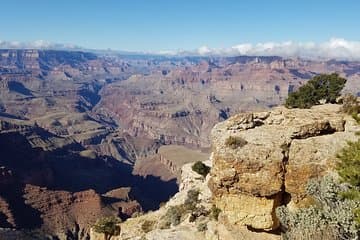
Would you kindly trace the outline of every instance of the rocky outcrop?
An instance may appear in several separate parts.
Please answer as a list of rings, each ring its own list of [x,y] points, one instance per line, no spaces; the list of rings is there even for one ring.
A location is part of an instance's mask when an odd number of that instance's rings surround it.
[[[357,139],[356,133],[360,128],[352,118],[340,112],[340,105],[323,105],[307,109],[287,109],[283,107],[279,107],[267,112],[238,114],[223,122],[216,125],[212,131],[212,140],[213,150],[209,161],[204,161],[208,165],[212,165],[210,175],[204,180],[191,169],[192,163],[185,164],[182,168],[179,192],[157,211],[149,213],[139,217],[131,218],[121,224],[122,234],[113,239],[208,239],[225,239],[229,240],[248,239],[257,239],[261,240],[280,239],[280,235],[274,234],[279,226],[279,222],[275,214],[275,208],[281,205],[287,205],[290,210],[294,210],[308,203],[308,197],[305,193],[305,187],[309,179],[319,177],[333,171],[337,152],[349,141]],[[198,189],[200,194],[197,206],[210,211],[213,204],[221,210],[218,221],[208,217],[201,217],[192,222],[186,212],[179,225],[164,228],[161,222],[170,206],[178,206],[186,202],[188,190]],[[92,231],[91,240],[101,239],[102,236]],[[198,223],[206,224],[206,229],[202,231],[197,231]],[[150,223],[150,230],[142,226]]]
[[[167,211],[172,207],[180,205],[186,201],[188,191],[197,189],[200,193],[199,198],[200,202],[197,206],[211,212],[212,202],[212,194],[208,186],[209,175],[205,180],[191,169],[193,163],[187,163],[182,168],[179,192],[174,196],[162,207],[158,210],[141,216],[128,219],[120,225],[121,229],[121,235],[112,237],[113,240],[129,239],[134,240],[148,239],[149,240],[192,240],[196,239],[213,240],[225,239],[228,240],[248,239],[255,240],[278,240],[281,238],[274,234],[259,232],[254,232],[250,231],[245,227],[235,228],[215,220],[211,216],[201,217],[195,221],[190,220],[189,215],[185,215],[180,224],[176,226],[166,227],[163,226],[163,219]],[[90,236],[90,240],[103,240],[103,235],[91,230]],[[198,226],[200,223],[205,224],[207,228],[203,231],[199,231]],[[211,161],[207,160],[204,164],[211,166]],[[144,228],[144,224],[148,224],[149,228]]]
[[[306,202],[305,187],[309,179],[321,176],[332,170],[336,159],[336,154],[348,141],[356,139],[355,132],[359,130],[352,118],[340,113],[340,105],[323,105],[307,109],[287,109],[283,107],[276,108],[269,112],[242,114],[237,115],[224,122],[217,124],[212,131],[213,163],[209,185],[212,191],[215,204],[222,210],[221,220],[231,225],[246,226],[254,229],[267,230],[275,229],[280,225],[274,214],[275,207],[286,203],[291,208],[296,208]],[[237,141],[244,143],[236,145]],[[235,139],[231,143],[228,139]]]
[[[114,190],[119,194],[109,193],[102,196],[98,194],[93,190],[84,191],[73,193],[67,191],[53,190],[28,184],[20,191],[24,194],[11,197],[5,193],[1,194],[6,196],[6,200],[0,196],[0,216],[5,216],[5,223],[0,222],[2,227],[9,228],[0,232],[0,239],[45,239],[45,236],[56,236],[56,239],[88,239],[89,231],[90,226],[96,221],[99,216],[118,214],[119,206],[122,210],[122,214],[131,214],[142,209],[136,201],[132,201],[127,195],[129,190],[123,189]],[[20,234],[20,230],[25,222],[31,222],[32,231],[41,233],[38,238],[28,236],[28,238],[16,238],[14,229],[18,229]],[[32,215],[28,215],[31,208],[32,210]],[[111,205],[107,204],[111,198]],[[12,191],[18,191],[14,187]],[[32,227],[38,227],[37,231]],[[24,203],[20,203],[23,198]],[[18,205],[14,205],[16,200]],[[19,204],[23,205],[22,209],[18,209],[22,206]],[[20,219],[26,217],[30,219]],[[25,235],[26,231],[22,233]]]
[[[62,191],[51,191],[45,188],[41,188],[36,186],[27,185],[24,190],[24,197],[27,204],[41,213],[42,224],[41,227],[44,232],[56,236],[61,239],[65,239],[68,237],[76,237],[80,239],[85,239],[88,233],[89,225],[96,221],[96,215],[114,214],[112,210],[106,208],[100,196],[95,191],[91,190],[71,194],[70,192]]]
[[[209,158],[209,154],[203,152],[190,149],[183,146],[175,145],[166,145],[168,146],[163,146],[159,148],[158,153],[160,162],[168,168],[175,176],[179,176],[180,175],[182,166],[187,163],[192,163],[198,161],[204,161]]]

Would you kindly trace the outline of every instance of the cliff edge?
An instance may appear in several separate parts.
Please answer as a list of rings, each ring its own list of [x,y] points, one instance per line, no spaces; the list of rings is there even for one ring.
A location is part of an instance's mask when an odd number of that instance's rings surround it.
[[[216,125],[212,130],[213,164],[209,186],[212,191],[214,203],[221,209],[220,219],[230,225],[244,225],[256,230],[274,230],[280,226],[274,212],[275,208],[281,205],[287,205],[291,210],[306,205],[308,200],[305,191],[305,187],[309,179],[322,176],[333,170],[336,159],[336,154],[346,145],[347,141],[353,141],[357,139],[355,133],[360,130],[353,119],[340,112],[341,105],[317,105],[309,109],[288,109],[284,107],[275,108],[269,112],[240,114]]]
[[[305,191],[305,187],[309,179],[322,176],[333,171],[336,159],[336,154],[346,145],[347,141],[353,141],[357,139],[356,133],[360,128],[352,118],[342,113],[340,105],[327,104],[313,107],[309,109],[289,109],[282,107],[275,108],[268,112],[244,113],[234,116],[214,127],[211,134],[212,144],[212,153],[210,159],[204,163],[212,168],[208,177],[203,178],[191,169],[192,164],[183,165],[180,191],[163,206],[159,210],[137,217],[131,218],[121,224],[121,234],[112,239],[231,239],[281,239],[278,233],[279,223],[274,211],[278,206],[286,205],[291,211],[309,204],[309,199]],[[187,205],[194,190],[199,192],[193,209],[189,213]],[[164,224],[169,216],[169,212],[179,220],[168,224]],[[101,239],[101,235],[91,231],[91,240]],[[174,212],[174,207],[181,210],[178,217]],[[218,216],[214,218],[214,208],[218,212]]]

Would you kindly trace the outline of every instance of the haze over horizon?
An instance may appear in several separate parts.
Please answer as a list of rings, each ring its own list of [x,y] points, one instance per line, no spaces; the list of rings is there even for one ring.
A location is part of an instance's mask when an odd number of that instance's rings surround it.
[[[172,1],[158,0],[154,1],[136,0],[130,2],[118,1],[101,1],[73,2],[68,0],[57,2],[42,0],[34,1],[14,0],[1,3],[5,10],[0,17],[0,48],[69,48],[113,50],[175,55],[179,54],[208,55],[263,55],[296,56],[308,58],[321,58],[360,59],[360,40],[357,28],[360,23],[357,12],[360,6],[359,1],[351,0],[344,4],[339,1],[304,1],[286,1],[282,0],[274,2],[250,1],[218,1],[212,0],[186,1]]]

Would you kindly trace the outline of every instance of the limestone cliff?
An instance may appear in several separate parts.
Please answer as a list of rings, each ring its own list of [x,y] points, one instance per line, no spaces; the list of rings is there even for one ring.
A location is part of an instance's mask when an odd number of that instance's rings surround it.
[[[213,128],[211,136],[213,149],[210,159],[204,163],[212,166],[210,174],[204,179],[190,169],[192,164],[183,165],[180,191],[162,207],[157,211],[149,213],[139,217],[129,219],[121,224],[122,234],[114,239],[241,239],[280,239],[280,236],[273,233],[280,226],[274,212],[276,207],[286,204],[291,210],[300,207],[307,203],[307,197],[304,189],[309,179],[320,176],[332,171],[336,158],[336,153],[349,141],[357,138],[355,133],[360,130],[352,118],[341,113],[339,105],[322,105],[307,109],[287,109],[283,107],[279,107],[267,112],[239,114],[225,121],[218,124]],[[173,206],[178,206],[186,202],[187,194],[190,189],[198,189],[200,193],[197,208],[210,211],[214,204],[221,212],[217,221],[209,215],[199,217],[192,221],[190,214],[183,216],[179,225],[163,227],[162,221],[168,210]],[[94,240],[101,239],[99,234],[92,232],[90,238]],[[199,231],[200,224],[207,226]]]
[[[243,114],[237,115],[224,122],[217,124],[212,131],[213,159],[213,166],[209,185],[212,191],[215,204],[222,210],[221,220],[232,225],[244,225],[254,229],[267,230],[276,229],[279,225],[274,213],[275,208],[280,205],[286,204],[291,208],[299,207],[306,203],[305,187],[309,179],[323,175],[332,170],[336,159],[336,153],[345,145],[347,141],[356,139],[355,131],[360,130],[356,125],[354,120],[340,112],[340,105],[322,105],[307,109],[287,109],[283,107],[275,108],[270,112]],[[236,141],[243,143],[237,146]],[[229,143],[229,139],[236,139]]]

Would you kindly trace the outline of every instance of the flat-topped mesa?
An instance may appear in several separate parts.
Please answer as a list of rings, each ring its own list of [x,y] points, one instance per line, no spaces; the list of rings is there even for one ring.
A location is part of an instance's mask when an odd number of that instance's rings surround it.
[[[346,145],[347,141],[356,139],[355,132],[360,130],[353,119],[340,112],[340,105],[327,105],[314,106],[310,109],[287,109],[283,107],[274,108],[271,112],[253,113],[247,113],[236,115],[225,121],[218,124],[213,128],[211,136],[213,149],[213,166],[209,183],[216,206],[222,210],[220,220],[232,225],[245,225],[251,228],[263,230],[270,230],[275,229],[280,225],[274,213],[276,207],[286,204],[291,208],[299,207],[306,203],[307,199],[305,188],[309,179],[324,175],[333,169],[337,152]]]
[[[42,128],[36,125],[30,125],[33,124],[29,121],[20,122],[0,120],[0,134],[6,134],[9,136],[11,135],[10,139],[19,139],[15,137],[21,135],[25,137],[30,145],[34,148],[39,147],[46,151],[50,151],[67,146],[75,146],[79,144],[71,137],[60,137],[49,132]]]
[[[0,120],[0,131],[1,133],[8,132],[14,132],[27,131],[33,127],[28,125],[22,124],[17,124],[6,121]]]

